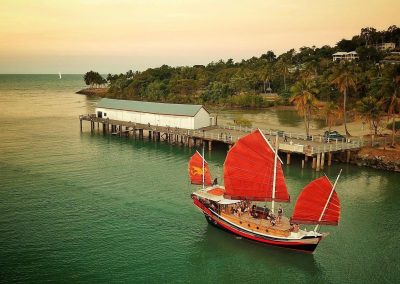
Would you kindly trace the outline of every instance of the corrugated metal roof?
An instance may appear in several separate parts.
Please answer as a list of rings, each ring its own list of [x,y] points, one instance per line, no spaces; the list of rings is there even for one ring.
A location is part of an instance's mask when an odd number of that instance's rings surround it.
[[[345,55],[348,53],[346,52],[337,52],[333,54],[333,56],[338,55]]]
[[[105,108],[132,111],[148,113],[167,114],[172,115],[195,116],[198,111],[204,106],[200,105],[178,104],[159,103],[138,101],[124,100],[111,99],[103,98],[98,102],[97,107],[100,108]]]

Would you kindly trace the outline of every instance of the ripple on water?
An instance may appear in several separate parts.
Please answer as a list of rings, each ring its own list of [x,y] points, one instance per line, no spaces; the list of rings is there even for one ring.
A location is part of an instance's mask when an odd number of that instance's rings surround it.
[[[360,282],[379,281],[394,282],[400,278],[398,265],[399,213],[398,174],[336,164],[325,171],[332,179],[341,168],[345,170],[337,188],[342,204],[341,224],[337,227],[322,229],[331,233],[320,245],[314,255],[304,255],[253,243],[233,236],[208,225],[201,214],[191,205],[190,194],[193,189],[187,182],[187,161],[194,150],[160,143],[104,136],[100,134],[91,135],[87,129],[80,135],[78,113],[92,113],[95,101],[71,92],[82,87],[81,76],[65,77],[68,82],[52,81],[53,76],[39,77],[39,83],[28,76],[11,79],[8,90],[0,74],[0,109],[8,109],[8,115],[0,113],[0,212],[0,249],[1,281],[8,282],[66,281],[71,282],[231,282],[303,282]],[[293,159],[293,164],[284,168],[290,193],[294,202],[303,186],[319,175],[307,169],[300,170],[300,161]],[[225,150],[205,154],[213,173],[218,175],[220,182]],[[283,204],[289,214],[293,204]]]

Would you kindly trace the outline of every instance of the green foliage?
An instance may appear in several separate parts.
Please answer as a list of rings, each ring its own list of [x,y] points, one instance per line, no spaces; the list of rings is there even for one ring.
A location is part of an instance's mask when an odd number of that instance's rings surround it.
[[[398,131],[396,130],[400,129],[400,121],[395,121],[395,130]],[[393,126],[393,122],[391,122],[387,124],[386,127],[387,129],[392,130]]]
[[[360,46],[355,49],[359,56],[361,61],[366,61],[379,62],[382,58],[383,60],[383,53],[377,50],[376,48],[372,47]]]
[[[90,71],[86,73],[85,72],[84,78],[85,84],[90,86],[93,87],[96,85],[102,85],[107,83],[107,82],[98,72]]]
[[[257,108],[266,106],[266,102],[265,101],[260,95],[256,94],[243,93],[238,95],[233,96],[228,100],[228,104],[232,106],[240,106],[246,108]]]
[[[400,28],[393,26],[386,31],[379,31],[369,27],[362,29],[360,34],[352,38],[339,41],[337,46],[331,47],[326,45],[321,47],[302,47],[298,50],[291,49],[278,56],[272,51],[267,51],[263,54],[236,62],[232,59],[215,61],[205,65],[174,67],[163,65],[158,68],[150,68],[141,72],[128,71],[120,74],[107,74],[107,80],[109,87],[108,97],[138,100],[178,103],[190,103],[238,107],[265,107],[269,105],[261,95],[268,93],[277,93],[279,98],[274,104],[289,104],[289,100],[292,94],[290,90],[300,81],[307,77],[311,78],[318,90],[314,95],[317,100],[338,102],[345,105],[351,111],[355,109],[356,102],[367,96],[374,96],[378,101],[383,97],[390,97],[393,87],[387,82],[393,82],[393,66],[380,66],[375,63],[385,56],[369,45],[382,42],[400,42]],[[357,50],[361,59],[357,62],[345,64],[332,62],[332,54],[338,51]],[[92,85],[101,84],[97,72],[90,71],[89,77],[97,76],[96,80],[92,79],[84,81]],[[346,111],[344,105],[339,105],[340,109]]]
[[[210,83],[203,92],[201,96],[203,102],[210,103],[227,102],[229,98],[233,95],[233,90],[231,89],[229,84],[224,83],[216,81],[211,83]]]
[[[352,40],[343,39],[337,43],[337,46],[339,50],[347,52],[353,51],[358,47],[357,42],[356,42]]]
[[[379,124],[383,116],[383,112],[380,104],[375,97],[369,96],[368,96],[357,102],[357,109],[360,115],[366,122],[370,123],[371,129],[372,130],[373,130],[375,135],[379,134],[378,133],[378,130]]]
[[[304,77],[300,80],[295,83],[291,88],[292,96],[288,101],[295,105],[298,112],[304,119],[306,133],[307,137],[309,135],[310,123],[313,111],[316,110],[316,95],[318,92],[315,81],[311,77],[307,76],[309,77]]]
[[[235,117],[234,122],[237,125],[244,127],[252,127],[252,124],[250,120],[246,119],[241,116],[237,116],[239,117]]]

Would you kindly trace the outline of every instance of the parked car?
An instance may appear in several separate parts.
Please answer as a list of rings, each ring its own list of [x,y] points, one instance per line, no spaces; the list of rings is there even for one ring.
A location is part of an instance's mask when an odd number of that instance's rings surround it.
[[[285,132],[281,130],[277,130],[277,132],[276,132],[279,137],[284,137],[285,133]]]
[[[342,135],[336,131],[325,131],[324,136],[325,141],[333,141],[337,140],[339,141],[346,140],[346,137]]]

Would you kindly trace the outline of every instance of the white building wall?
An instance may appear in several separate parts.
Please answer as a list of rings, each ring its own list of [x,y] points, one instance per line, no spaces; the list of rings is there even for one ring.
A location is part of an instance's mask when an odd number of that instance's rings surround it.
[[[201,108],[194,118],[194,129],[196,129],[209,126],[211,125],[209,113],[203,108]]]
[[[209,115],[203,108],[197,113],[195,117],[159,114],[145,113],[129,111],[112,109],[100,108],[96,108],[96,116],[99,110],[103,113],[103,118],[108,118],[112,120],[129,121],[142,124],[146,124],[150,123],[152,125],[175,127],[189,129],[194,129],[210,125],[209,124]],[[106,116],[104,115],[106,112]]]

